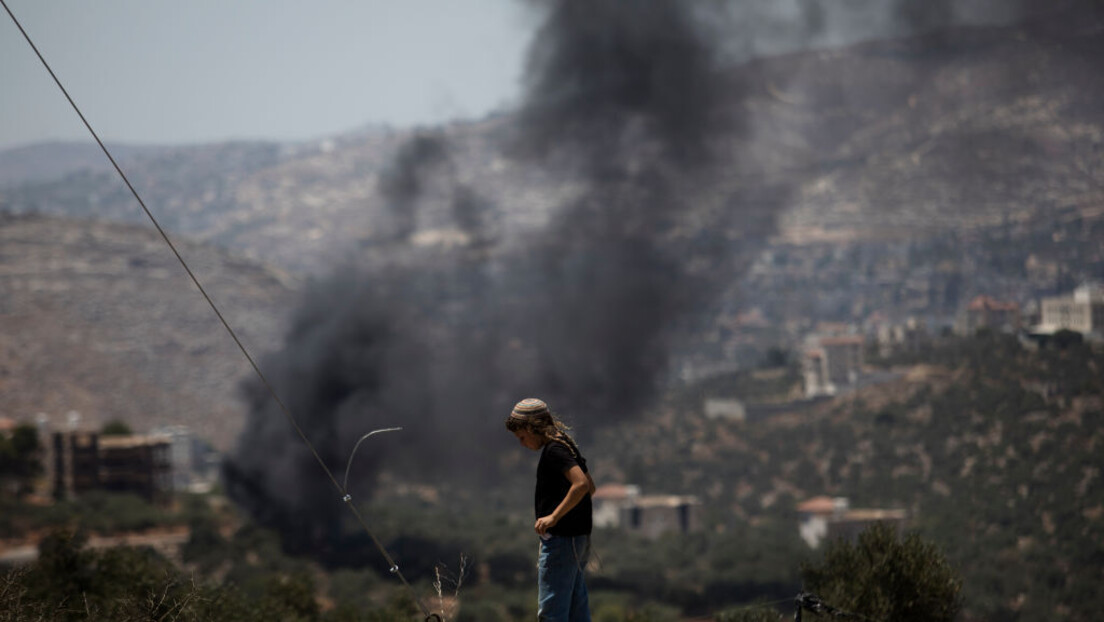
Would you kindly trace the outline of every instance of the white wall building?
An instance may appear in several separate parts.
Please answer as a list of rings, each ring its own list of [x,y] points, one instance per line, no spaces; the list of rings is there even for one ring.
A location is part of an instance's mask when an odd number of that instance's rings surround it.
[[[600,487],[593,496],[593,518],[595,526],[620,529],[654,539],[666,533],[691,533],[701,529],[701,504],[697,497],[685,495],[641,495],[639,486],[614,484]]]
[[[1078,332],[1084,335],[1092,334],[1104,337],[1104,288],[1098,283],[1086,283],[1075,289],[1071,296],[1046,298],[1042,300],[1041,322],[1034,332],[1043,333],[1053,333],[1063,329]]]
[[[802,360],[805,394],[808,399],[824,395],[835,395],[858,381],[864,361],[863,354],[864,338],[858,334],[826,337],[811,337],[808,342],[808,347]]]
[[[908,518],[907,510],[900,509],[851,509],[847,498],[820,496],[808,500],[798,505],[799,521],[799,536],[812,548],[818,548],[822,542],[837,539],[854,540],[860,532],[871,525],[881,522],[891,524],[900,529]]]

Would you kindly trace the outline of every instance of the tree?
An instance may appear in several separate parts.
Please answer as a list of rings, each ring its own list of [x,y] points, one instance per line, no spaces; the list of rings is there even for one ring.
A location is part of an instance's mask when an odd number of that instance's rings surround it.
[[[933,622],[953,620],[961,607],[961,580],[951,568],[943,555],[934,545],[924,542],[914,533],[900,541],[893,526],[878,523],[861,532],[855,544],[840,540],[829,546],[821,564],[803,564],[801,570],[806,588],[836,608],[872,618],[897,622]]]
[[[40,445],[36,428],[29,424],[19,424],[12,432],[10,436],[0,435],[0,493],[13,493],[18,497],[32,491],[34,478],[41,474],[42,470],[40,459]]]
[[[127,436],[133,434],[132,430],[128,424],[118,419],[114,419],[104,424],[101,433],[104,436]]]
[[[1051,342],[1058,350],[1064,350],[1083,344],[1083,335],[1078,332],[1066,329],[1062,329],[1055,332],[1051,338]]]

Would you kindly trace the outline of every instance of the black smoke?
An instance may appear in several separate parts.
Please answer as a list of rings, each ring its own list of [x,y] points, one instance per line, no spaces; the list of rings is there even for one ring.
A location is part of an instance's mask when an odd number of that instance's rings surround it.
[[[441,484],[468,485],[497,473],[499,450],[513,447],[500,422],[514,401],[527,396],[543,396],[581,433],[638,416],[662,387],[676,340],[741,274],[749,255],[775,228],[775,216],[791,199],[793,180],[751,178],[767,168],[756,161],[755,139],[764,130],[747,121],[746,91],[763,86],[729,80],[724,63],[765,50],[761,33],[785,45],[848,43],[858,36],[928,35],[991,14],[981,9],[999,0],[917,2],[905,1],[694,3],[682,1],[567,0],[541,4],[547,14],[528,55],[525,99],[502,137],[499,154],[578,188],[539,231],[511,238],[497,224],[513,206],[492,203],[490,194],[459,180],[456,151],[445,132],[422,132],[405,145],[379,180],[382,210],[361,258],[310,286],[281,349],[261,364],[320,458],[340,482],[355,441],[372,429],[402,425],[403,432],[371,439],[359,451],[348,481],[356,499],[369,495],[382,469]],[[247,387],[250,409],[247,425],[225,470],[228,493],[262,522],[280,528],[290,548],[334,559],[348,547],[339,495],[266,390],[255,383]],[[417,234],[447,224],[458,233],[456,247],[417,245]],[[1039,2],[1024,0],[1004,4],[997,21],[1012,21]],[[945,62],[937,55],[920,71],[919,82]],[[829,104],[844,105],[856,94],[842,93]],[[445,210],[426,208],[444,195]],[[841,127],[830,143],[856,130]]]
[[[284,348],[261,364],[328,468],[342,481],[348,455],[359,436],[375,428],[402,426],[404,432],[372,439],[358,452],[349,481],[355,497],[371,494],[375,474],[384,468],[444,484],[469,484],[496,473],[499,449],[514,447],[501,423],[513,402],[529,395],[544,397],[585,435],[586,431],[637,416],[655,396],[667,374],[671,343],[693,314],[708,307],[720,285],[736,280],[742,256],[772,231],[779,197],[759,201],[733,178],[734,154],[743,139],[740,90],[719,74],[717,44],[703,24],[706,16],[681,1],[570,0],[552,4],[530,50],[525,99],[502,143],[502,156],[545,170],[580,189],[551,216],[548,227],[514,240],[498,236],[490,222],[510,207],[494,205],[480,191],[456,180],[453,151],[444,135],[420,135],[403,148],[381,182],[388,218],[363,259],[312,285],[294,318]],[[264,387],[252,384],[247,427],[225,469],[228,493],[261,520],[280,528],[290,549],[336,556],[342,536],[339,496]],[[448,191],[453,224],[468,242],[458,249],[409,245],[429,214],[419,209],[427,194]]]
[[[375,237],[387,241],[405,241],[417,228],[418,202],[426,186],[448,160],[447,143],[438,133],[422,132],[404,144],[389,167],[380,176],[380,190],[384,203],[384,223]]]

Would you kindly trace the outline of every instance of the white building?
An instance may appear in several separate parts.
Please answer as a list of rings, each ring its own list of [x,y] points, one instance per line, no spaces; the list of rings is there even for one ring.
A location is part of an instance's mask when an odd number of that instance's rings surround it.
[[[864,338],[859,335],[846,335],[842,336],[820,337],[810,337],[809,346],[802,360],[803,372],[806,397],[811,398],[826,395],[835,395],[844,389],[857,383],[863,364],[863,352]]]
[[[210,492],[217,478],[219,456],[209,445],[194,435],[187,426],[173,425],[154,429],[152,433],[168,437],[170,444],[169,455],[172,467],[172,488],[177,491],[187,491],[197,493]]]
[[[851,509],[847,498],[820,496],[808,500],[798,505],[800,537],[812,548],[818,548],[823,541],[838,539],[854,540],[860,532],[871,525],[881,522],[891,524],[901,529],[908,517],[907,511],[902,509]]]
[[[616,528],[635,533],[653,539],[667,533],[691,533],[701,529],[701,504],[697,497],[684,495],[641,495],[639,486],[614,484],[600,487],[593,496],[593,520],[596,527]]]
[[[1086,283],[1075,289],[1072,296],[1045,298],[1042,302],[1041,322],[1034,332],[1051,334],[1063,329],[1077,332],[1086,335],[1104,336],[1104,288],[1098,283]]]
[[[747,410],[743,402],[737,399],[715,398],[705,398],[703,405],[703,409],[705,417],[712,420],[718,419],[722,419],[739,422],[745,421],[747,417]]]
[[[989,296],[980,295],[971,300],[958,319],[955,329],[958,334],[970,336],[983,329],[1005,333],[1016,333],[1021,329],[1022,316],[1019,304],[1015,302],[998,300]]]

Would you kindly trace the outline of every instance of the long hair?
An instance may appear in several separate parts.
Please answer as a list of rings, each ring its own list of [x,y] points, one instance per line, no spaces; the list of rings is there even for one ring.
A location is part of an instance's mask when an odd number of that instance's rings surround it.
[[[574,440],[569,433],[570,428],[550,410],[544,402],[531,398],[519,402],[505,421],[506,428],[510,431],[529,430],[547,442],[559,442],[568,447],[574,457],[578,457],[580,453]]]

